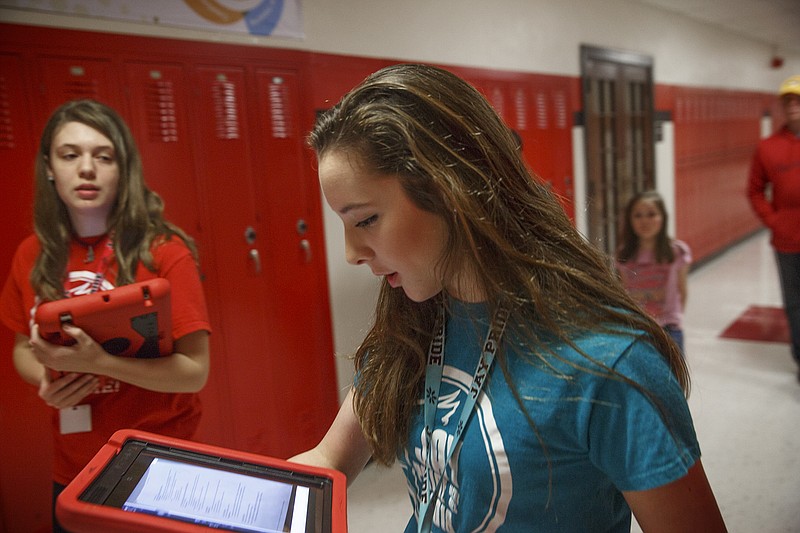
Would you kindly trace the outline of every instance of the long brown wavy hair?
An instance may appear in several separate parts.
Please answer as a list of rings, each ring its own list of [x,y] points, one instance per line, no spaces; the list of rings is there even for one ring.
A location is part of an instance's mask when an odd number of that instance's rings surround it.
[[[606,258],[577,232],[549,187],[527,169],[510,130],[478,90],[446,70],[424,65],[405,64],[388,67],[369,76],[329,110],[321,114],[308,140],[319,160],[332,151],[349,154],[378,174],[396,176],[413,202],[422,209],[441,216],[448,226],[448,244],[437,269],[443,287],[456,286],[454,279],[466,267],[475,273],[492,313],[500,305],[513,310],[507,332],[525,341],[532,355],[545,360],[559,356],[542,340],[543,332],[577,349],[572,339],[585,332],[636,330],[663,354],[686,393],[689,389],[688,370],[676,346],[654,321],[642,313],[620,285]],[[437,306],[447,299],[446,288],[438,297],[418,303],[382,281],[373,325],[354,356],[357,375],[353,407],[377,461],[390,465],[401,447],[407,444],[410,418],[418,408]],[[636,384],[584,354],[586,362],[580,369]],[[522,407],[522,401],[507,370],[506,354],[500,351],[496,358]],[[527,420],[538,436],[534,420]]]
[[[112,234],[116,264],[116,285],[130,284],[134,281],[139,261],[150,270],[154,269],[151,247],[156,239],[167,240],[176,235],[184,241],[197,259],[197,251],[193,240],[182,230],[163,218],[164,203],[158,194],[148,188],[144,179],[140,155],[134,139],[126,123],[113,108],[96,101],[84,99],[69,101],[55,110],[46,124],[40,139],[40,146],[35,160],[34,229],[42,248],[31,274],[31,282],[38,296],[46,300],[56,300],[64,297],[64,284],[70,244],[74,231],[65,205],[59,196],[52,182],[48,181],[48,165],[53,139],[62,126],[70,122],[79,122],[96,130],[112,141],[119,170],[118,196],[109,216],[108,231]]]

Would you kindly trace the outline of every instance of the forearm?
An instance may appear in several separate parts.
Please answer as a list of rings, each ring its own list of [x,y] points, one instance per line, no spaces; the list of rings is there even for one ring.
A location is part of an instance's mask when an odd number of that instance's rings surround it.
[[[197,331],[175,340],[174,354],[148,359],[114,356],[103,350],[101,346],[80,329],[70,325],[64,325],[64,332],[75,339],[75,344],[70,346],[58,346],[45,342],[38,334],[38,326],[33,326],[31,342],[34,358],[41,364],[59,371],[108,376],[120,381],[158,392],[196,392],[204,386],[208,376],[209,360],[208,331]]]
[[[41,382],[45,369],[44,365],[38,362],[34,356],[27,337],[17,334],[13,350],[13,361],[16,370],[23,380],[33,385],[38,386]]]
[[[203,388],[207,380],[209,365],[208,333],[200,330],[177,341],[174,354],[150,359],[138,359],[108,355],[98,359],[92,373],[110,377],[146,389],[159,392],[196,392]]]
[[[345,474],[349,485],[357,477],[369,460],[371,453],[352,408],[353,394],[352,389],[345,399],[334,421],[324,437],[317,446],[312,449],[297,455],[289,459],[290,461],[337,470]]]
[[[370,454],[365,449],[359,449],[345,457],[338,457],[323,441],[314,448],[291,457],[289,461],[308,465],[340,471],[345,474],[348,486],[353,482],[364,468],[369,460]]]
[[[337,465],[333,464],[326,455],[322,452],[318,446],[294,456],[288,459],[289,461],[324,468],[338,470]]]
[[[132,385],[145,389],[158,392],[183,393],[197,392],[206,384],[208,372],[207,368],[194,359],[178,352],[171,355],[152,359],[139,359],[119,357],[108,355],[96,369],[95,374],[107,376]]]

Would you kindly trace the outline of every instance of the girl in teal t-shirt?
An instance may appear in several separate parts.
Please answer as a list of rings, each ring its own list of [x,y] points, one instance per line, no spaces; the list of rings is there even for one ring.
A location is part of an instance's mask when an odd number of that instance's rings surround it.
[[[375,72],[319,117],[308,139],[317,156],[320,184],[327,203],[343,222],[346,259],[382,278],[373,324],[354,356],[357,378],[330,429],[317,446],[292,460],[338,469],[354,480],[370,458],[387,466],[399,459],[406,475],[412,503],[407,531],[612,532],[630,530],[631,512],[645,531],[717,533],[726,529],[703,468],[685,396],[689,385],[688,371],[677,344],[628,295],[605,257],[579,234],[546,183],[531,174],[508,127],[477,90],[450,72],[426,65],[395,65]]]

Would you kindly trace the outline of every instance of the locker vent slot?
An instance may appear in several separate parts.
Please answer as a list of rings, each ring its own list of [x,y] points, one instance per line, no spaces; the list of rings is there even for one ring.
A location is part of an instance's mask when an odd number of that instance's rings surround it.
[[[514,102],[516,113],[516,126],[517,130],[526,130],[528,126],[527,107],[527,96],[524,89],[518,88],[515,93],[515,102]]]
[[[567,129],[567,119],[566,96],[563,91],[558,91],[554,93],[555,104],[556,126],[559,129]]]
[[[155,142],[178,142],[177,118],[176,113],[174,87],[172,82],[159,79],[154,79],[147,83],[145,90],[146,119],[149,139]]]
[[[274,138],[286,139],[291,137],[293,126],[290,119],[289,106],[288,89],[282,78],[276,76],[269,85],[268,89],[269,93],[269,99],[272,127],[272,134]]]
[[[236,88],[235,84],[228,81],[219,80],[214,83],[212,90],[217,138],[227,140],[240,138],[240,126],[239,121]]]
[[[98,80],[87,76],[86,69],[82,66],[78,65],[74,65],[69,68],[69,77],[65,80],[64,93],[67,99],[80,99],[84,98],[95,99],[100,99],[99,86]]]
[[[7,149],[12,149],[16,147],[15,140],[14,125],[12,121],[10,103],[11,99],[9,94],[8,81],[6,75],[0,75],[0,148]]]
[[[505,118],[505,105],[504,96],[500,88],[494,87],[491,93],[490,101],[492,105],[495,110],[501,117]]]
[[[545,93],[541,92],[537,92],[536,97],[537,126],[537,127],[542,130],[548,129],[547,103]]]

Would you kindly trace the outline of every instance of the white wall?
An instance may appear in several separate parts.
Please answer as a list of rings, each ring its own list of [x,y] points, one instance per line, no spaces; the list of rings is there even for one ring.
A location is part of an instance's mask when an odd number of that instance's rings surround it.
[[[475,66],[519,71],[579,75],[579,44],[625,49],[652,56],[655,60],[655,82],[660,83],[772,91],[784,77],[800,71],[800,53],[782,52],[786,60],[782,69],[774,70],[768,65],[774,50],[765,42],[756,41],[632,0],[420,0],[302,0],[305,39],[258,37],[221,32],[202,32],[180,28],[75,17],[58,16],[0,7],[0,21],[191,39],[330,52],[344,54]]]
[[[785,61],[782,70],[771,69],[769,63],[774,51],[771,46],[631,0],[407,0],[303,0],[305,39],[260,37],[218,32],[202,32],[179,28],[43,14],[0,7],[0,21],[25,24],[294,49],[529,72],[579,76],[579,46],[583,44],[627,50],[651,56],[654,61],[654,83],[773,92],[782,79],[800,71],[800,54],[782,51]],[[326,207],[324,212],[335,348],[341,357],[354,351],[370,322],[377,283],[366,269],[345,265],[341,225],[336,216]],[[657,147],[658,179],[660,189],[667,192],[674,190],[670,158],[671,136]],[[342,358],[338,366],[340,386],[345,387],[351,380],[352,366]],[[576,196],[585,189],[581,161],[576,160]],[[575,134],[575,153],[579,153],[583,134]],[[578,213],[578,228],[583,217]]]

